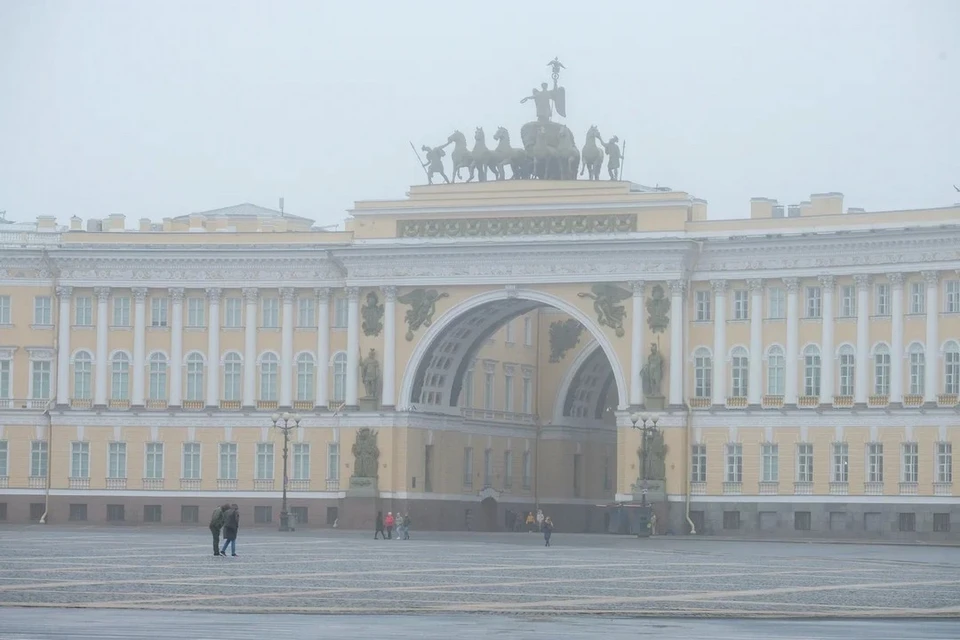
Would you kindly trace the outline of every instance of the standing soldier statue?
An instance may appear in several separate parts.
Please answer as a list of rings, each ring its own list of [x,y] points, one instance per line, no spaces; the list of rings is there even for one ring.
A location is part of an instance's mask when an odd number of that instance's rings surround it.
[[[611,180],[615,181],[619,179],[619,169],[621,165],[621,161],[622,155],[621,150],[618,144],[619,140],[617,136],[613,136],[606,144],[601,137],[600,142],[609,158],[608,165],[608,173]]]
[[[437,174],[441,175],[446,183],[450,182],[444,171],[442,159],[445,156],[444,145],[432,148],[423,144],[422,149],[425,153],[427,161],[422,163],[427,172],[428,182],[432,185],[433,174]]]

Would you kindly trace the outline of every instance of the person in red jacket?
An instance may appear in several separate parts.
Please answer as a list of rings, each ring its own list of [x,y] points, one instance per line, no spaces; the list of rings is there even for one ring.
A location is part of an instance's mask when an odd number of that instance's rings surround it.
[[[392,539],[392,532],[394,527],[395,521],[392,511],[388,513],[384,519],[384,525],[386,529],[387,533],[387,539]]]

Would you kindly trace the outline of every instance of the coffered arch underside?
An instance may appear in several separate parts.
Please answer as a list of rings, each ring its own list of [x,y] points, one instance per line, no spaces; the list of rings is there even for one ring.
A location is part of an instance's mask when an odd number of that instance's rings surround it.
[[[563,401],[562,414],[553,421],[600,421],[604,419],[605,410],[609,407],[616,408],[619,402],[618,398],[612,397],[611,393],[616,393],[613,371],[602,349],[595,345],[575,371],[565,391],[561,386]]]

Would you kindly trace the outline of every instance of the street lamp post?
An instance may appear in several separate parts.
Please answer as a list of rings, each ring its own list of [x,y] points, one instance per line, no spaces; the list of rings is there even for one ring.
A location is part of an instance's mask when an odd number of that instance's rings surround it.
[[[289,433],[300,425],[301,417],[299,414],[292,414],[288,412],[281,413],[274,413],[271,417],[274,427],[281,430],[284,436],[283,449],[283,469],[282,502],[280,516],[279,531],[290,531],[293,529],[289,525],[289,517],[287,505],[288,461],[288,453]]]
[[[656,434],[657,430],[657,424],[660,418],[658,414],[645,414],[632,413],[630,419],[634,429],[639,429],[642,433],[642,446],[641,469],[642,491],[642,505],[647,506],[648,481],[647,464],[648,455],[647,436]],[[637,422],[643,423],[639,428]]]

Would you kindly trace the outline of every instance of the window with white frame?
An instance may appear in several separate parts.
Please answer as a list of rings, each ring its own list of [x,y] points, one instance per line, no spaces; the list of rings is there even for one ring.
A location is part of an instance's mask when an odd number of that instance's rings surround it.
[[[839,317],[844,318],[851,318],[856,316],[856,287],[853,285],[845,285],[840,288],[840,294]]]
[[[695,397],[700,398],[710,398],[712,393],[712,358],[709,350],[704,347],[700,347],[694,353],[695,386],[694,393]]]
[[[938,442],[936,445],[936,482],[942,484],[952,483],[952,443],[948,442]]]
[[[875,315],[882,316],[890,315],[891,311],[890,306],[890,284],[877,284],[875,287]]]
[[[206,306],[205,307],[206,300],[201,297],[192,297],[187,299],[187,327],[196,328],[201,328],[205,326],[206,322],[205,316]]]
[[[711,318],[711,295],[710,291],[699,290],[695,292],[695,321],[702,322],[709,321]]]
[[[820,286],[810,286],[806,288],[806,302],[805,309],[806,313],[805,318],[820,318],[822,315],[822,291]]]
[[[71,442],[71,455],[70,478],[90,478],[90,469],[89,464],[90,460],[89,451],[89,442]]]
[[[524,346],[533,346],[533,319],[527,315],[524,319]]]
[[[261,324],[262,328],[278,328],[280,325],[279,299],[275,297],[265,297],[261,299],[262,311],[262,320]]]
[[[485,372],[484,381],[484,410],[494,410],[494,372]]]
[[[484,452],[484,487],[492,487],[493,471],[492,450],[488,448]]]
[[[145,465],[144,478],[149,479],[164,479],[163,456],[164,450],[162,442],[147,442],[145,449]]]
[[[8,325],[12,324],[11,320],[12,316],[11,305],[11,297],[8,295],[0,295],[0,325]]]
[[[237,443],[227,442],[219,444],[219,479],[229,480],[233,480],[237,479],[238,447]]]
[[[803,354],[804,358],[804,396],[819,396],[820,392],[821,372],[821,360],[819,348],[814,345],[808,345],[804,350]]]
[[[9,448],[7,440],[0,440],[0,477],[5,478],[9,476]]]
[[[255,478],[261,480],[274,480],[274,444],[269,442],[265,443],[260,442],[256,446]]]
[[[945,282],[945,302],[944,311],[948,313],[960,313],[960,280],[949,280]]]
[[[960,394],[960,343],[954,341],[950,341],[945,345],[944,354],[944,394],[955,395]]]
[[[297,358],[297,390],[296,399],[299,401],[312,401],[314,398],[314,391],[315,387],[314,380],[315,362],[313,356],[308,353],[301,353]]]
[[[148,398],[151,400],[165,400],[167,397],[167,357],[162,353],[156,352],[150,355],[149,364],[149,387]]]
[[[202,354],[194,352],[187,357],[186,364],[186,388],[185,399],[189,401],[199,401],[204,399],[204,358]]]
[[[845,344],[840,347],[838,355],[838,360],[839,364],[838,389],[840,396],[853,396],[855,384],[855,353],[854,349],[851,345]]]
[[[902,474],[901,482],[910,483],[918,483],[918,467],[919,463],[918,450],[918,443],[907,442],[902,444],[901,452],[902,458],[901,464]]]
[[[464,447],[463,464],[463,486],[472,486],[473,480],[473,447]]]
[[[736,347],[731,354],[731,395],[734,397],[746,397],[748,394],[749,358],[746,349],[742,347]]]
[[[31,399],[38,400],[51,399],[52,369],[52,362],[48,360],[31,360],[31,376],[32,386]]]
[[[525,451],[522,456],[522,485],[524,489],[530,489],[532,482],[532,457],[530,451]]]
[[[742,450],[742,444],[738,443],[728,443],[726,446],[726,470],[725,481],[737,483],[742,482],[743,463]]]
[[[779,452],[777,444],[767,443],[761,444],[761,482],[775,483],[779,481]]]
[[[301,328],[313,328],[317,326],[316,317],[316,298],[305,295],[298,297],[298,322],[297,326]]]
[[[242,401],[242,359],[239,353],[231,352],[224,357],[223,372],[223,399],[226,401]]]
[[[75,326],[93,326],[92,298],[88,296],[81,296],[74,299],[75,311]]]
[[[151,299],[151,327],[168,327],[168,299],[164,297],[155,297]]]
[[[130,313],[131,303],[130,297],[125,296],[113,297],[113,321],[112,325],[115,327],[127,327],[131,326],[131,317]]]
[[[295,443],[292,445],[293,455],[293,470],[292,479],[297,480],[310,480],[310,443]]]
[[[890,377],[891,357],[889,347],[884,344],[880,344],[875,347],[874,354],[874,393],[878,395],[888,395],[890,388]]]
[[[52,298],[49,296],[35,296],[34,319],[33,324],[43,326],[52,325]]]
[[[785,392],[785,358],[783,349],[780,346],[774,345],[767,350],[767,394],[773,396],[783,396]]]
[[[749,292],[746,290],[735,290],[733,299],[734,305],[734,320],[745,320],[749,319]]]
[[[813,445],[809,443],[799,443],[797,446],[797,466],[796,481],[803,483],[813,483],[813,466],[814,462],[813,453]]]
[[[513,321],[508,321],[505,326],[505,342],[512,345],[515,341]]]
[[[201,479],[201,445],[197,442],[185,442],[182,447],[183,460],[182,461],[182,479]]]
[[[514,406],[514,391],[513,387],[514,381],[513,369],[508,367],[505,371],[504,382],[504,410],[508,412],[513,412]]]
[[[30,473],[30,477],[46,478],[48,471],[48,442],[40,440],[33,440],[31,444]]]
[[[784,289],[781,287],[772,287],[768,289],[768,318],[774,320],[780,320],[785,318],[786,314],[786,298]]]
[[[129,399],[129,392],[130,376],[129,371],[130,365],[129,356],[123,352],[118,352],[113,355],[111,368],[112,372],[111,399],[124,401]]]
[[[121,479],[126,478],[127,446],[125,442],[112,442],[108,444],[108,478]]]
[[[849,481],[849,451],[848,444],[844,442],[833,443],[833,461],[831,473],[831,482],[845,483]]]
[[[462,385],[462,393],[463,401],[462,406],[466,408],[473,408],[474,404],[474,395],[475,375],[473,365],[465,372]]]
[[[910,282],[910,301],[909,314],[921,314],[925,313],[926,307],[926,288],[924,282]]]
[[[340,402],[345,401],[347,365],[347,357],[345,353],[339,352],[334,356],[333,363],[333,399]]]
[[[242,298],[236,297],[228,297],[224,299],[223,308],[223,328],[241,328],[243,321],[243,302]]]
[[[883,447],[882,443],[869,443],[867,446],[867,482],[883,483]]]
[[[923,345],[915,342],[910,345],[909,350],[909,393],[913,395],[923,395],[925,392],[925,354]]]
[[[11,377],[12,371],[12,361],[9,359],[0,359],[0,399],[10,399],[12,395],[12,381]]]
[[[262,354],[260,361],[260,394],[259,399],[263,401],[276,401],[278,391],[278,359],[276,355],[270,352]]]
[[[525,414],[532,414],[532,378],[528,375],[524,375],[522,383],[522,412]]]
[[[503,482],[505,490],[512,487],[513,477],[513,459],[511,450],[506,450],[504,453],[504,478]]]
[[[332,443],[328,443],[327,454],[327,480],[339,480],[340,476],[340,450],[338,441]]]
[[[92,398],[92,357],[90,353],[86,351],[78,351],[74,357],[74,385],[72,398],[77,399],[88,400]],[[0,397],[3,397],[1,390]]]
[[[346,328],[348,324],[348,299],[344,296],[335,296],[333,302],[333,319],[332,328]]]
[[[700,483],[705,483],[707,476],[707,460],[706,445],[702,444],[695,444],[691,446],[691,482]]]

